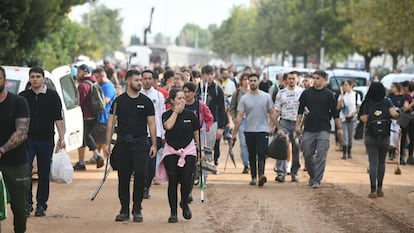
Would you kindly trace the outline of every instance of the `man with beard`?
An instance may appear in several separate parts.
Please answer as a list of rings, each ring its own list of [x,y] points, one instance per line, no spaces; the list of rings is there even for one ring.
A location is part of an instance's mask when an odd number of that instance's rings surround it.
[[[26,231],[26,208],[28,204],[28,193],[30,189],[31,177],[29,165],[24,142],[27,138],[29,128],[30,116],[29,106],[24,98],[9,92],[5,89],[6,75],[4,68],[0,66],[0,154],[0,170],[11,197],[11,207],[14,217],[14,232],[18,233],[22,233]]]
[[[257,179],[257,172],[259,176],[258,186],[261,187],[268,181],[264,174],[265,166],[265,155],[268,144],[269,133],[268,114],[269,114],[274,124],[277,124],[277,118],[270,95],[258,89],[259,77],[257,74],[253,73],[248,76],[250,91],[242,96],[237,108],[237,117],[235,122],[235,126],[232,137],[236,140],[238,129],[245,113],[246,124],[244,133],[249,154],[249,161],[251,172],[251,180],[250,185],[256,185]]]
[[[118,172],[118,194],[121,204],[121,208],[120,213],[116,216],[115,221],[125,221],[129,220],[130,201],[130,182],[132,174],[134,174],[133,189],[133,204],[132,213],[134,222],[142,222],[141,205],[143,197],[148,160],[156,155],[157,149],[156,125],[154,107],[151,99],[140,93],[142,86],[142,77],[140,72],[136,70],[129,70],[126,75],[127,91],[116,98],[111,108],[107,126],[106,141],[108,146],[111,140],[111,132],[113,121],[117,122],[117,140],[111,156],[111,165],[115,164]],[[147,136],[147,125],[149,129],[151,141],[151,146],[149,147]],[[109,146],[105,151],[109,154]]]

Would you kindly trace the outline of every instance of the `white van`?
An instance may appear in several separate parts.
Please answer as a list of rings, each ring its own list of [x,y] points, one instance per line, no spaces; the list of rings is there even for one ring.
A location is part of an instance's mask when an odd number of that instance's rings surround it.
[[[400,83],[406,81],[410,81],[410,82],[414,81],[414,74],[408,73],[392,73],[385,75],[381,80],[381,82],[387,90],[389,90],[393,82],[397,82]]]
[[[60,97],[62,104],[63,115],[65,122],[66,131],[65,135],[66,151],[72,151],[82,146],[83,138],[83,118],[81,109],[79,105],[79,95],[75,84],[71,75],[71,68],[68,66],[64,66],[54,69],[51,73],[45,70],[45,83],[47,87],[56,91]],[[29,78],[29,72],[30,68],[26,67],[3,66],[6,72],[6,87],[8,91],[17,94],[30,87]],[[55,128],[55,141],[57,141],[58,135]]]
[[[342,86],[343,82],[347,80],[351,80],[355,82],[356,86],[355,85],[354,90],[361,92],[363,99],[365,95],[368,88],[369,83],[370,79],[370,72],[341,69],[334,69],[332,70],[326,70],[326,72],[328,76],[328,88],[332,90],[336,96],[338,95],[340,86]]]

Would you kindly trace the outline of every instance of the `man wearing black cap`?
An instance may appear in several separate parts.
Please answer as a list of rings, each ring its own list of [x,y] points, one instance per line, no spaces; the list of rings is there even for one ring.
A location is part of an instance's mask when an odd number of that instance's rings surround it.
[[[104,162],[103,157],[99,153],[97,149],[96,142],[91,134],[94,127],[96,123],[95,117],[91,110],[91,97],[90,99],[91,91],[91,85],[87,81],[87,80],[93,83],[97,80],[92,76],[90,76],[90,72],[89,67],[85,64],[77,66],[77,76],[79,83],[78,87],[79,97],[79,103],[82,109],[84,126],[83,143],[82,147],[78,148],[78,152],[79,160],[74,166],[74,170],[86,170],[84,159],[85,157],[85,146],[88,146],[90,151],[93,151],[96,162],[97,162],[96,167],[99,168],[103,166]]]

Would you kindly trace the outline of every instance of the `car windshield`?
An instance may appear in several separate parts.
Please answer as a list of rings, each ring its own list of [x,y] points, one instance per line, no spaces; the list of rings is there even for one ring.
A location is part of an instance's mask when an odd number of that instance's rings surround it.
[[[351,80],[355,82],[356,86],[366,86],[367,84],[367,79],[362,77],[358,77],[342,76],[335,76],[331,78],[329,83],[332,90],[334,91],[338,91],[340,86],[347,80]]]

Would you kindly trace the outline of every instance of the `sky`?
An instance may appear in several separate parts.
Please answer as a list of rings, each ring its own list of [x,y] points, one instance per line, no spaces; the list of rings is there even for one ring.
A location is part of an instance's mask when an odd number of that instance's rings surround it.
[[[144,0],[99,0],[98,3],[102,4],[111,9],[120,9],[120,14],[123,19],[122,32],[123,30],[123,39],[128,38],[132,35],[136,35],[142,39],[144,28],[148,26],[150,17],[151,8],[154,7],[154,10],[151,29],[151,33],[148,37],[153,37],[159,32],[173,39],[178,36],[180,31],[186,23],[193,23],[205,29],[211,24],[215,24],[220,25],[222,21],[230,17],[230,13],[233,6],[240,5],[246,7],[250,7],[250,0]],[[83,5],[74,7],[72,13],[76,21],[80,22],[82,14],[86,13],[91,8],[88,3]]]

